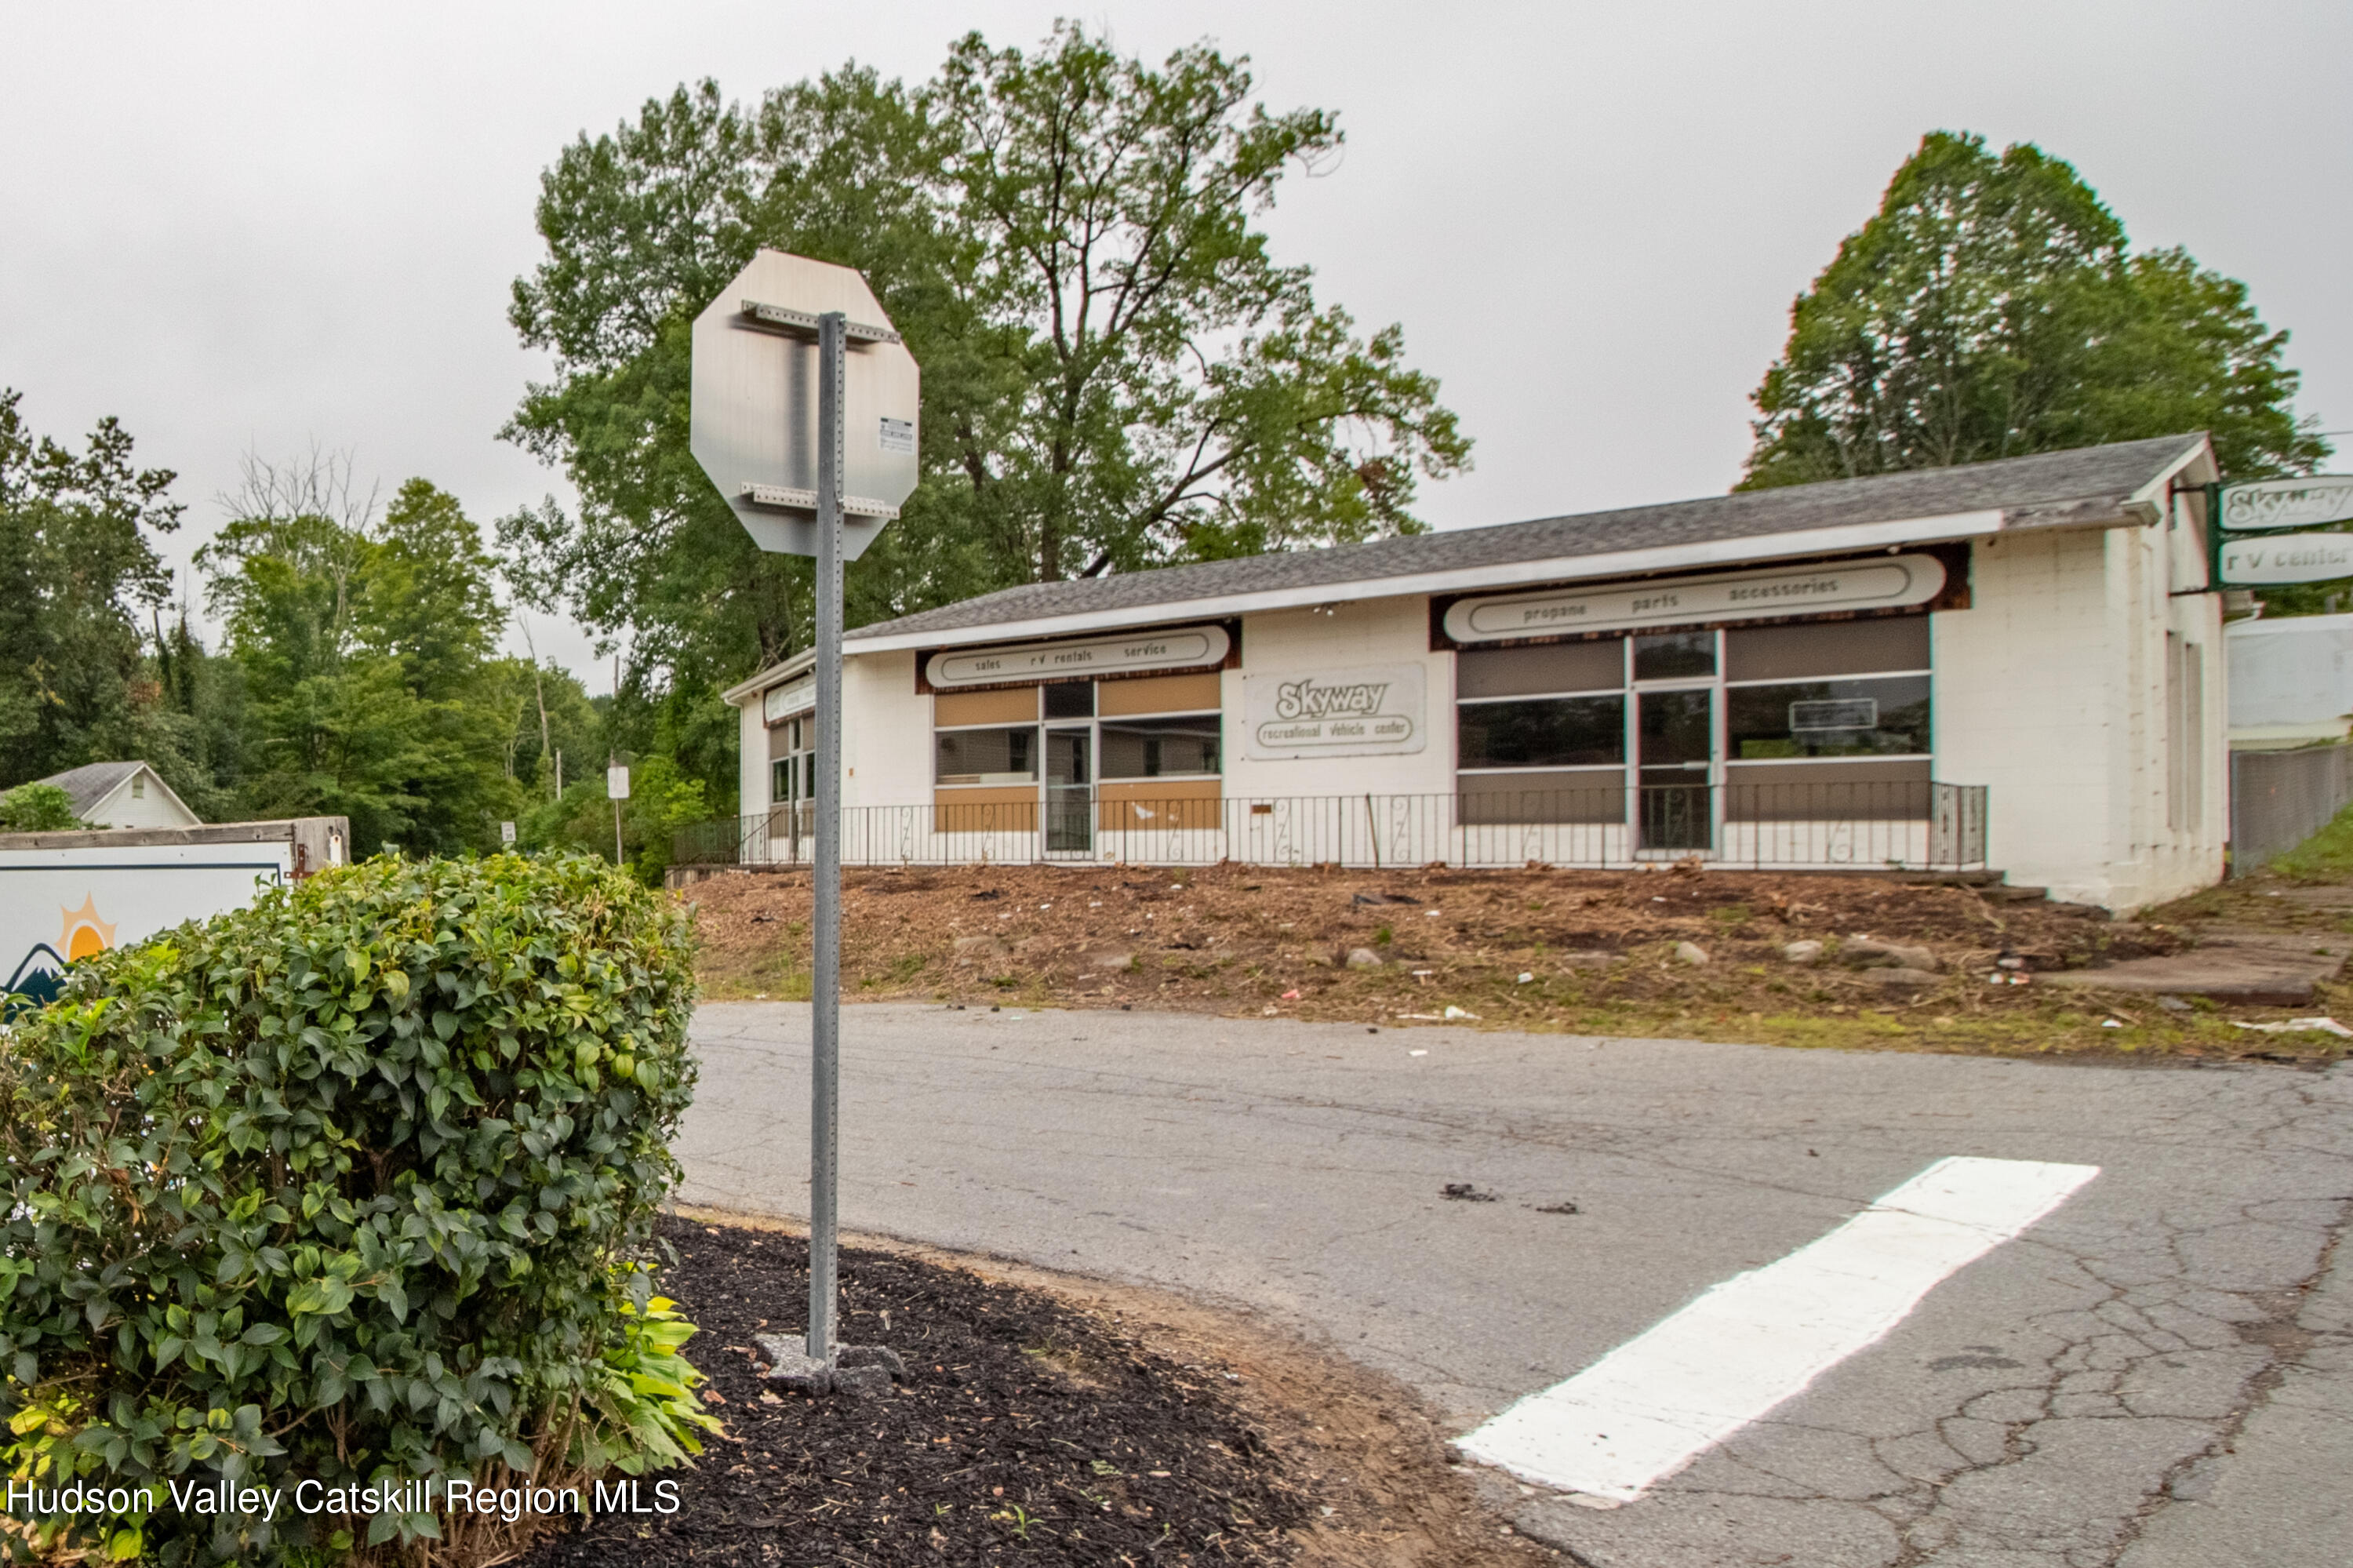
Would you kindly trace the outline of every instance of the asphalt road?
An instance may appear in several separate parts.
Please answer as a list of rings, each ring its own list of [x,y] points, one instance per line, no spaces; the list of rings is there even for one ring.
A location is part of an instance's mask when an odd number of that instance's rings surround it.
[[[1630,1504],[1603,1510],[1489,1473],[1485,1486],[1520,1528],[1606,1568],[1799,1567],[2335,1568],[2353,1556],[2345,1481],[2353,1454],[2353,1260],[2330,1261],[2353,1202],[2353,1073],[2264,1066],[2140,1069],[1974,1059],[1132,1014],[857,1006],[845,1016],[842,1214],[848,1226],[1186,1291],[1262,1309],[1413,1385],[1461,1429],[1578,1372],[1721,1281],[1807,1245],[1946,1155],[2091,1164],[2102,1172],[2046,1219],[1938,1284],[1894,1330]],[[694,1025],[704,1076],[681,1146],[689,1202],[798,1217],[807,1201],[807,1007],[759,1003],[706,1005]],[[1444,1200],[1446,1183],[1472,1182],[1497,1202]]]

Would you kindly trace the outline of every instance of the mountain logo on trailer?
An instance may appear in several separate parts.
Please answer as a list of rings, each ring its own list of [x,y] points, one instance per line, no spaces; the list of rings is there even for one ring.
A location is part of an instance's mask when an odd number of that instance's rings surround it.
[[[37,943],[17,965],[5,984],[5,995],[0,995],[0,1018],[9,1015],[20,1009],[42,1007],[52,1001],[60,991],[64,963],[55,949],[45,943]]]

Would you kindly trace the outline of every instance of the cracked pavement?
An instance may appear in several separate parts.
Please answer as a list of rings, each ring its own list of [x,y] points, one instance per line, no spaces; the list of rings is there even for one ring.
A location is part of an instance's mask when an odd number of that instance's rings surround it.
[[[1482,1471],[1482,1488],[1519,1529],[1599,1568],[1789,1564],[1810,1568],[2168,1568],[2338,1564],[2350,1554],[2343,1479],[2353,1458],[2353,1291],[2335,1244],[2353,1206],[2353,1073],[2259,1065],[2137,1067],[1345,1025],[1146,1014],[870,1005],[845,1009],[842,1213],[847,1226],[1183,1291],[1261,1310],[1415,1387],[1458,1431],[1587,1365],[1721,1280],[1810,1243],[1938,1157],[1957,1154],[2098,1164],[2104,1173],[2032,1230],[1945,1280],[1892,1333],[1632,1503],[1605,1511]],[[687,1202],[796,1217],[807,1213],[807,1006],[708,1004],[693,1027],[704,1075],[681,1143]],[[1496,1202],[1445,1201],[1445,1183],[1471,1181]]]

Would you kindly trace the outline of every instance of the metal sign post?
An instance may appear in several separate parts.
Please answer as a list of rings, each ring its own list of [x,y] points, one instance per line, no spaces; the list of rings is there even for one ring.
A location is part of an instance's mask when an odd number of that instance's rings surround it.
[[[807,1353],[815,1361],[834,1361],[838,1258],[838,1140],[840,908],[841,651],[843,612],[842,407],[845,375],[845,316],[837,311],[819,317],[816,589],[816,721],[818,788],[816,792],[812,988],[810,1290]]]
[[[844,567],[872,542],[917,484],[920,371],[863,279],[855,270],[764,249],[694,321],[691,441],[696,460],[760,548],[813,556],[816,579],[816,768],[812,938],[810,1287],[805,1367],[791,1372],[819,1393],[892,1360],[887,1351],[839,1344],[838,1311],[839,994]],[[788,1357],[763,1347],[784,1376]]]

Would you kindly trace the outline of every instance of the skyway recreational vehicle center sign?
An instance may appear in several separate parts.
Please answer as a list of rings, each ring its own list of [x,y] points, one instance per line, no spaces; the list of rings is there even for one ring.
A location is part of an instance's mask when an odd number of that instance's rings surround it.
[[[1246,752],[1253,759],[1273,760],[1321,757],[1419,753],[1426,747],[1426,671],[1419,663],[1305,673],[1269,673],[1245,677]]]

